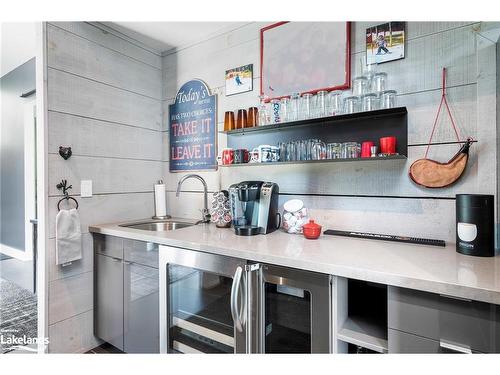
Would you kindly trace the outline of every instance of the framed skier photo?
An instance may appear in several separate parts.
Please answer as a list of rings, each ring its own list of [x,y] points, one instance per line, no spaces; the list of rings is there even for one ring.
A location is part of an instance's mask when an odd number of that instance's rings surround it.
[[[405,22],[389,22],[372,27],[366,29],[366,61],[367,65],[378,64],[405,58]]]
[[[225,92],[226,96],[228,96],[251,91],[253,90],[253,64],[246,65],[231,69],[225,72]]]

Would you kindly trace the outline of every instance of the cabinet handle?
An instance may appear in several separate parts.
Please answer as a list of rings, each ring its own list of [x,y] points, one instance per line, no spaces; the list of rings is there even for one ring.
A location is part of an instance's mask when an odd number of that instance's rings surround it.
[[[454,344],[452,344],[443,340],[440,340],[439,344],[441,348],[449,350],[460,353],[468,354],[472,354],[472,353],[471,349],[467,347],[461,346]]]
[[[447,295],[441,294],[439,294],[440,296],[445,298],[452,299],[460,301],[468,302],[472,302],[472,300],[467,298],[460,297]]]
[[[116,262],[120,262],[122,260],[119,258],[111,257],[112,261]]]
[[[127,261],[124,261],[122,262],[126,265],[130,265],[134,262]]]
[[[238,301],[240,286],[242,275],[242,267],[238,266],[235,272],[231,289],[231,298],[230,302],[231,308],[231,314],[236,328],[239,332],[243,331],[242,323],[241,319],[238,305]]]

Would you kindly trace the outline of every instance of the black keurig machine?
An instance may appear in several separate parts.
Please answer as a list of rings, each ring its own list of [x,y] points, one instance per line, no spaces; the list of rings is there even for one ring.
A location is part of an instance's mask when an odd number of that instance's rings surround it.
[[[456,197],[456,251],[462,254],[476,256],[489,257],[495,255],[494,232],[494,195],[466,194],[458,194]]]

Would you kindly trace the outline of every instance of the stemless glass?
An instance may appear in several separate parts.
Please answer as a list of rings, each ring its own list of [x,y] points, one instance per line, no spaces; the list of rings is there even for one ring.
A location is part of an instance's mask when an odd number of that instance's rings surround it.
[[[327,158],[326,144],[324,142],[320,141],[316,141],[312,146],[311,153],[311,159],[314,160],[323,160]]]
[[[247,127],[252,127],[257,126],[258,120],[258,111],[257,107],[250,107],[247,112]]]
[[[316,109],[317,117],[323,117],[327,116],[327,98],[328,92],[323,90],[317,93],[316,98]]]
[[[338,90],[329,93],[329,99],[328,114],[333,116],[338,115],[343,113],[343,108],[342,91]]]
[[[290,121],[290,99],[287,97],[280,99],[280,114],[281,122],[286,122]]]
[[[312,104],[312,99],[313,95],[310,93],[306,93],[302,95],[301,102],[301,108],[300,115],[301,113],[300,119],[302,119],[306,120],[311,118],[312,110],[311,112]]]
[[[366,94],[368,91],[368,78],[364,76],[358,76],[353,79],[352,84],[352,91],[354,96],[360,96]]]
[[[289,116],[290,114],[290,120],[288,121],[296,121],[299,119],[300,105],[300,93],[294,93],[291,95],[290,102],[290,111]]]
[[[280,100],[278,99],[274,99],[270,101],[271,105],[271,122],[274,123],[278,123],[282,122],[282,120],[280,116]]]
[[[386,88],[387,78],[387,73],[384,72],[374,73],[372,80],[372,92],[379,93],[383,92]]]
[[[296,150],[295,143],[292,141],[291,141],[287,143],[286,160],[287,161],[295,161],[296,154]]]
[[[358,158],[360,157],[360,153],[361,147],[359,143],[355,142],[346,142],[342,144],[342,158]]]
[[[349,96],[351,97],[347,97],[344,101],[344,113],[346,114],[350,114],[354,113],[359,112],[359,106],[360,108],[359,101],[359,97],[357,96]]]
[[[341,150],[342,152],[342,144],[340,143],[330,143],[328,144],[327,145],[327,159],[337,159],[342,157]]]
[[[236,128],[239,129],[246,128],[247,126],[247,111],[244,109],[239,109],[237,112]]]
[[[382,93],[382,100],[381,107],[385,109],[392,108],[396,107],[396,96],[397,92],[394,90],[387,90]]]
[[[379,97],[375,94],[374,93],[370,94],[367,94],[362,97],[362,110],[365,111],[372,111],[378,109],[379,109],[379,105],[380,101]]]
[[[232,111],[227,111],[225,112],[224,123],[224,131],[230,131],[235,129],[235,123],[234,112]]]
[[[267,109],[265,101],[266,101],[267,97],[266,95],[261,95],[259,96],[260,102],[258,112],[258,126],[267,125],[270,123],[269,117],[269,113]]]

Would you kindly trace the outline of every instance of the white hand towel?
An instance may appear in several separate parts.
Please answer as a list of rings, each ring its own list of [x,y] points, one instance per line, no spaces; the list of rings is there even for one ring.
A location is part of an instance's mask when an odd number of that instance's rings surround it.
[[[70,262],[81,259],[82,257],[82,240],[80,220],[79,215],[76,209],[64,210],[65,209],[59,211],[56,217],[56,265],[64,264]]]

